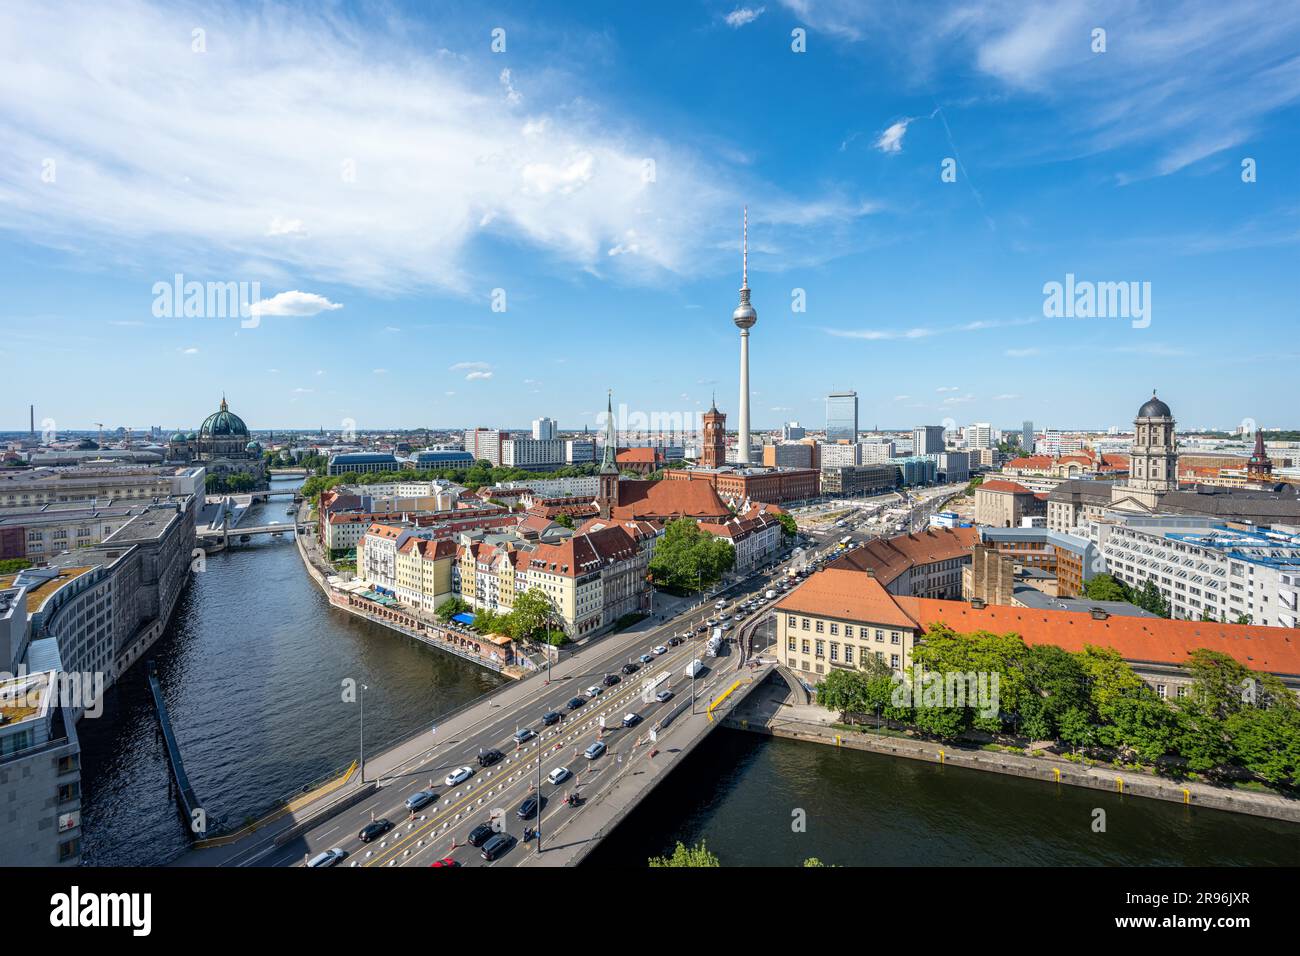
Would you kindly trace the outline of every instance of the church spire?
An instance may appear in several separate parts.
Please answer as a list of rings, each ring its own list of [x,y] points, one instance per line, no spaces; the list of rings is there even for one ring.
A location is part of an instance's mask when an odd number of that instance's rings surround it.
[[[612,389],[609,389],[607,400],[607,414],[604,447],[601,466],[601,473],[617,472],[616,456],[617,452],[617,443],[612,410]]]

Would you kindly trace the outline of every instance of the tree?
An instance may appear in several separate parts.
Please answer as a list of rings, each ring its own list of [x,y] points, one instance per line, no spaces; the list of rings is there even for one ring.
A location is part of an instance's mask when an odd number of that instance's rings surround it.
[[[472,626],[478,632],[484,634],[498,633],[505,629],[507,616],[496,613],[486,608],[479,608],[474,615]]]
[[[574,529],[575,525],[573,518],[570,515],[561,513],[555,520],[557,524],[568,529]]]
[[[512,610],[508,616],[506,631],[513,639],[520,641],[532,638],[535,633],[544,629],[548,621],[555,616],[555,610],[549,599],[540,591],[534,588],[516,597]]]
[[[0,574],[12,574],[33,567],[33,562],[27,559],[21,558],[0,559]]]
[[[1120,601],[1132,603],[1133,599],[1132,592],[1126,584],[1107,573],[1101,573],[1096,575],[1084,584],[1084,593],[1087,598],[1098,601]]]
[[[656,546],[649,567],[656,584],[683,590],[694,590],[709,586],[719,580],[735,563],[735,548],[728,542],[703,532],[694,520],[685,517],[668,522],[663,536]]]
[[[792,516],[787,513],[782,512],[775,515],[778,522],[782,526],[783,532],[786,536],[793,537],[798,533],[797,521]]]
[[[703,841],[689,848],[679,841],[676,845],[671,855],[667,857],[653,857],[648,860],[650,868],[720,868],[720,863],[716,855],[708,851]]]
[[[1146,610],[1163,618],[1169,618],[1171,614],[1169,606],[1161,592],[1153,580],[1148,579],[1133,597],[1131,602]]]
[[[470,607],[467,602],[459,598],[453,597],[439,604],[435,611],[435,615],[440,621],[447,622],[457,614],[469,611]]]

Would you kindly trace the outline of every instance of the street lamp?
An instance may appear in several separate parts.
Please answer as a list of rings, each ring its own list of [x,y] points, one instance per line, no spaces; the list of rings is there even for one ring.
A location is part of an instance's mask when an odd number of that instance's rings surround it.
[[[364,691],[369,690],[368,685],[360,684],[358,698],[360,706],[360,757],[359,761],[360,765],[361,783],[365,783],[364,731]]]

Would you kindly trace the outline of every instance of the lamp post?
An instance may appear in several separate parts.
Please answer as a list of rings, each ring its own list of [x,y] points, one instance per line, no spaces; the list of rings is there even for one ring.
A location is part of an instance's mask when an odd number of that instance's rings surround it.
[[[364,730],[364,691],[368,690],[368,685],[360,684],[358,698],[360,706],[360,767],[361,783],[365,784]]]

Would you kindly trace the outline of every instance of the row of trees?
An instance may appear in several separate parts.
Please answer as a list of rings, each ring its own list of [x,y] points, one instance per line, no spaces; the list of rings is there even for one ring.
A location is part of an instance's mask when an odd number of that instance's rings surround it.
[[[884,663],[872,660],[861,670],[834,669],[817,688],[820,704],[843,713],[875,714],[948,740],[975,731],[1039,740],[1056,740],[1076,749],[1105,748],[1127,759],[1222,777],[1243,770],[1272,785],[1300,789],[1300,703],[1275,675],[1251,670],[1225,654],[1202,648],[1190,654],[1186,666],[1193,681],[1184,697],[1161,699],[1113,649],[1090,646],[1075,654],[1051,645],[1027,646],[1017,634],[957,633],[942,625],[933,625],[912,653],[913,662],[943,678],[972,672],[998,676],[997,712],[987,715],[977,706],[898,706],[897,679]]]
[[[359,485],[378,484],[401,481],[425,481],[439,479],[448,480],[472,490],[502,482],[540,480],[553,478],[590,476],[597,472],[598,466],[594,464],[574,465],[543,474],[516,468],[496,467],[486,460],[480,460],[469,468],[409,469],[361,474],[353,473],[331,476],[325,474],[327,463],[316,468],[317,473],[303,482],[302,495],[316,500],[321,492],[339,485]]]
[[[234,472],[225,475],[207,474],[205,481],[205,489],[208,494],[239,493],[253,491],[258,485],[252,475],[244,472]]]
[[[690,847],[678,841],[672,853],[666,856],[652,857],[647,861],[651,868],[720,868],[721,864],[717,855],[708,850],[706,844],[702,842]],[[804,860],[802,867],[823,867],[827,865],[814,856]]]
[[[517,597],[510,613],[500,613],[483,608],[474,611],[472,627],[482,634],[499,633],[506,634],[516,641],[539,641],[558,645],[564,643],[567,639],[562,630],[551,628],[551,624],[559,619],[555,609],[548,598],[535,588]],[[440,621],[447,622],[457,614],[470,612],[473,608],[460,598],[451,598],[439,605],[434,613]]]

